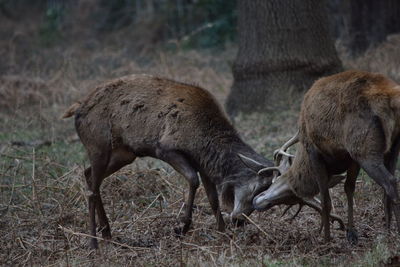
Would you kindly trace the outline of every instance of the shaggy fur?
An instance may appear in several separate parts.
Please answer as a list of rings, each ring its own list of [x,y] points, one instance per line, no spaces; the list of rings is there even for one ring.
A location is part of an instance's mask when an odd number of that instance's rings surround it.
[[[92,235],[95,235],[94,208],[98,212],[100,224],[106,237],[110,237],[108,221],[101,203],[99,189],[102,179],[139,157],[150,156],[167,162],[187,179],[190,187],[186,210],[183,220],[185,224],[183,232],[187,231],[191,221],[191,215],[194,196],[199,183],[197,173],[200,174],[217,221],[219,230],[223,230],[224,224],[219,208],[216,187],[220,187],[223,199],[230,207],[234,207],[238,216],[242,213],[249,214],[252,210],[252,199],[256,193],[267,188],[271,184],[271,179],[262,179],[249,169],[245,167],[239,158],[238,153],[254,158],[271,167],[272,163],[256,153],[253,149],[243,142],[212,95],[202,88],[147,75],[131,75],[100,85],[84,99],[68,108],[64,117],[75,115],[75,123],[78,134],[87,151],[92,166],[85,171],[89,189],[93,192],[94,204],[89,205],[91,219]],[[241,192],[240,200],[234,195]],[[97,246],[94,239],[92,246]]]

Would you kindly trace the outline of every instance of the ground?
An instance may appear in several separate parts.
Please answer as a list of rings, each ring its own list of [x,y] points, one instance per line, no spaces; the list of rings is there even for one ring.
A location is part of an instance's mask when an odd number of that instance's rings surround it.
[[[83,171],[88,164],[85,152],[75,133],[72,119],[60,120],[63,111],[100,81],[132,73],[151,73],[199,85],[210,90],[222,104],[232,83],[230,64],[234,59],[236,48],[228,45],[223,51],[168,50],[163,48],[147,57],[129,57],[125,50],[108,48],[102,49],[83,48],[47,49],[24,59],[7,44],[0,46],[2,55],[6,56],[1,69],[14,68],[0,76],[0,234],[0,265],[83,266],[108,266],[113,265],[158,266],[269,266],[338,265],[371,266],[400,263],[400,239],[393,229],[389,234],[385,229],[381,188],[362,173],[358,179],[355,198],[355,221],[359,236],[359,244],[353,247],[345,240],[345,232],[337,229],[339,225],[332,225],[332,242],[325,244],[319,231],[320,217],[315,211],[305,207],[296,219],[290,220],[296,209],[281,217],[284,207],[277,207],[264,213],[254,212],[245,226],[237,228],[229,225],[225,233],[218,232],[203,187],[199,188],[196,198],[192,229],[182,238],[176,237],[174,231],[188,187],[184,179],[164,163],[151,159],[139,159],[104,181],[101,190],[113,237],[111,242],[101,241],[99,251],[88,250],[88,211]],[[243,139],[264,156],[271,159],[274,151],[295,133],[298,110],[301,97],[288,98],[282,111],[264,114],[241,115],[233,121]],[[344,58],[345,67],[378,70],[399,79],[398,66],[392,63],[398,54],[399,40],[392,39],[362,58],[352,60]],[[342,183],[332,190],[335,213],[345,218],[347,205]]]

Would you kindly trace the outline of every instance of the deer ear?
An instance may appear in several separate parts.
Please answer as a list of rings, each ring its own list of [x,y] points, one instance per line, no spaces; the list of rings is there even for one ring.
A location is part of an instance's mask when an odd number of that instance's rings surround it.
[[[266,167],[264,165],[260,163],[255,160],[245,156],[239,153],[237,154],[240,159],[244,164],[246,166],[250,169],[256,173],[257,173],[262,169]]]

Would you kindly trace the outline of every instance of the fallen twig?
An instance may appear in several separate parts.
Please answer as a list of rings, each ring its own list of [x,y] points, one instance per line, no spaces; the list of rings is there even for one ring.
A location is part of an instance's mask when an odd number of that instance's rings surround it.
[[[148,250],[152,248],[140,247],[135,247],[124,244],[114,241],[91,235],[83,233],[75,232],[72,230],[59,225],[59,229],[63,230],[63,231],[77,236],[81,236],[91,238],[95,238],[98,240],[100,240],[117,245],[121,247],[124,247],[133,250]]]
[[[158,194],[156,197],[148,206],[134,221],[135,222],[137,221],[146,213],[149,208],[151,208],[152,205],[157,201],[161,194]]]
[[[269,235],[259,226],[251,219],[246,215],[242,213],[243,216],[251,223],[255,226],[268,237]]]
[[[37,149],[43,146],[48,146],[52,145],[52,142],[48,140],[37,140],[33,141],[12,141],[11,144],[13,146],[26,146],[33,147]]]

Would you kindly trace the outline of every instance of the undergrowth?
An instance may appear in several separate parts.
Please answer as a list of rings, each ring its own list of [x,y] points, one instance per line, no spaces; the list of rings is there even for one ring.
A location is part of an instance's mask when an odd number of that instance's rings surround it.
[[[76,135],[72,120],[59,120],[60,116],[67,107],[85,94],[100,81],[133,73],[150,73],[199,85],[210,90],[222,104],[232,83],[230,67],[236,52],[235,46],[227,46],[224,51],[159,50],[147,55],[134,55],[125,47],[102,46],[94,40],[89,46],[79,44],[62,49],[55,47],[33,53],[19,53],[26,37],[22,34],[20,39],[12,39],[9,43],[0,42],[0,55],[5,55],[0,70],[7,70],[0,78],[0,196],[0,265],[81,266],[94,265],[99,266],[122,265],[149,266],[157,265],[168,266],[322,266],[334,265],[371,266],[397,263],[400,249],[397,234],[386,232],[383,220],[382,190],[362,174],[357,183],[355,199],[355,221],[359,236],[359,245],[351,246],[347,243],[344,232],[336,229],[337,225],[332,226],[333,241],[325,245],[319,232],[320,216],[306,207],[295,220],[289,218],[295,211],[281,217],[284,207],[276,207],[269,212],[251,214],[252,222],[239,229],[230,224],[224,234],[215,230],[215,220],[208,203],[203,187],[199,187],[193,219],[193,227],[185,237],[177,238],[174,233],[187,189],[186,181],[165,163],[150,159],[140,159],[105,180],[101,189],[113,236],[112,243],[100,240],[100,249],[94,252],[88,249],[88,221],[87,192],[82,172],[88,165],[85,152]],[[241,115],[233,121],[244,140],[270,160],[274,151],[295,133],[301,96],[288,95],[284,104],[287,110],[265,114]],[[398,79],[398,67],[389,60],[398,56],[392,40],[357,60],[343,59],[347,67],[380,71]],[[346,217],[346,200],[342,184],[332,191],[334,213]],[[378,66],[371,61],[374,55],[383,55]]]

